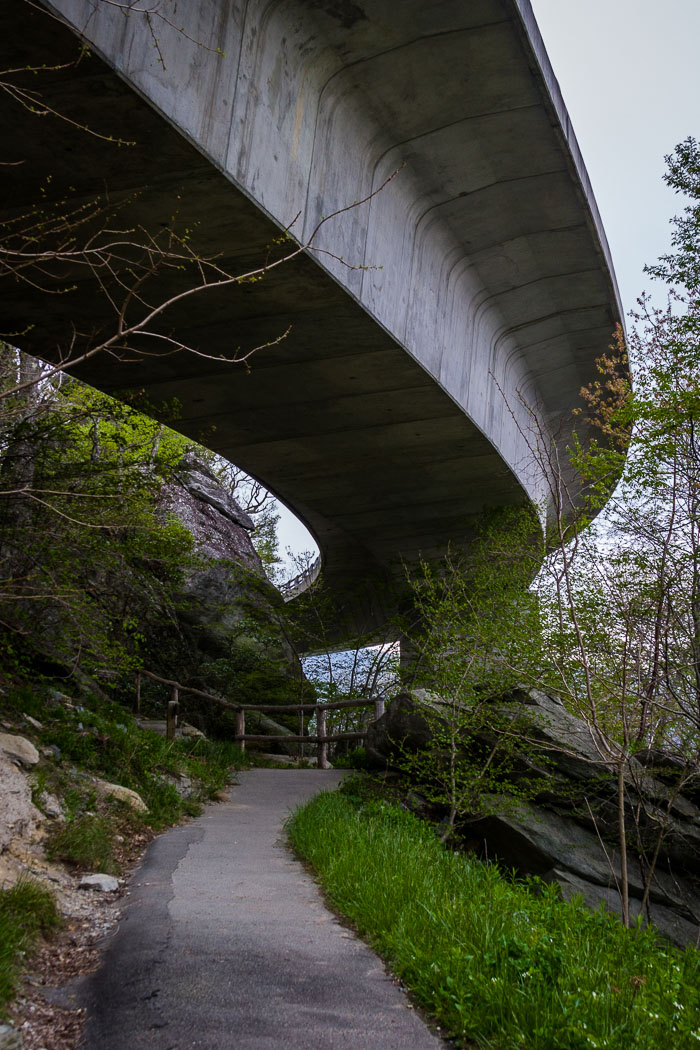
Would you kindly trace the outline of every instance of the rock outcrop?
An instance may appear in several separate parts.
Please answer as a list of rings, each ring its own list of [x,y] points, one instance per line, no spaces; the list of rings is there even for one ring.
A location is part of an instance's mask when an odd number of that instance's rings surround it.
[[[194,538],[198,552],[204,557],[244,564],[261,573],[261,564],[249,534],[254,530],[254,522],[223,487],[206,463],[191,452],[183,458],[172,479],[164,485],[160,499],[161,506],[170,512],[187,528]]]
[[[66,914],[78,917],[85,916],[85,909],[77,902],[73,878],[64,865],[47,860],[44,849],[48,815],[60,820],[64,818],[57,799],[43,791],[39,799],[41,809],[33,803],[32,794],[36,795],[36,782],[32,780],[30,768],[0,751],[0,886],[10,887],[20,879],[28,877],[48,884],[55,894],[60,908]],[[47,812],[43,802],[48,798],[51,804],[48,808],[55,809],[55,815]]]
[[[13,847],[22,846],[36,841],[44,816],[32,802],[31,785],[17,764],[6,753],[0,753],[0,795],[3,810],[0,822],[0,853],[11,852]]]
[[[508,868],[558,884],[564,897],[579,894],[587,904],[620,912],[620,858],[617,846],[617,784],[614,772],[603,759],[588,725],[570,714],[557,699],[536,690],[520,690],[492,704],[495,724],[517,724],[523,746],[515,756],[509,776],[511,795],[505,782],[502,793],[483,795],[477,812],[463,815],[459,829],[471,850],[501,861]],[[658,859],[650,882],[645,917],[675,944],[695,943],[700,925],[700,811],[693,796],[679,793],[674,786],[682,765],[677,758],[660,753],[644,754],[629,763],[625,775],[625,802],[629,837],[628,870],[631,913],[640,913],[649,871],[649,859],[658,848]],[[441,706],[420,690],[418,695],[403,693],[390,702],[383,718],[370,725],[366,745],[374,767],[402,765],[405,754],[430,747],[440,716]],[[494,739],[484,730],[464,742],[465,758]],[[527,801],[518,798],[519,786],[535,784]]]
[[[229,653],[232,634],[237,634],[251,590],[259,604],[259,593],[266,590],[263,569],[249,534],[253,527],[251,519],[225,491],[205,464],[191,454],[186,457],[172,479],[163,487],[160,497],[160,506],[185,526],[192,536],[200,564],[188,572],[182,590],[182,601],[179,605],[178,616],[197,648],[216,658]]]
[[[160,667],[165,676],[233,700],[250,703],[295,702],[305,684],[300,662],[284,630],[283,602],[275,587],[266,579],[262,564],[250,537],[254,523],[219,482],[206,463],[191,453],[183,459],[171,480],[163,488],[160,498],[161,509],[175,517],[192,535],[199,564],[187,573],[177,611],[181,641],[166,654],[170,664]],[[196,728],[211,732],[233,728],[217,708],[198,703],[196,709],[185,708],[186,718]],[[273,732],[283,732],[279,725]]]

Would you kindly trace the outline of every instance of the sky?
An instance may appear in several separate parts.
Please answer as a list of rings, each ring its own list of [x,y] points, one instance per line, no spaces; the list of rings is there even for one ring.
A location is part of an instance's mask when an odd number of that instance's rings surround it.
[[[642,269],[654,261],[669,248],[669,218],[682,209],[682,203],[663,182],[664,157],[689,134],[700,139],[700,0],[530,0],[579,143],[607,235],[625,312],[633,308],[637,297],[652,284]],[[281,551],[290,546],[297,551],[316,549],[307,531],[285,509],[280,529]]]
[[[644,263],[653,263],[669,246],[669,218],[683,208],[680,199],[663,183],[664,157],[689,135],[700,138],[700,0],[530,0],[580,146],[608,238],[625,311],[629,311],[650,282],[643,272]]]

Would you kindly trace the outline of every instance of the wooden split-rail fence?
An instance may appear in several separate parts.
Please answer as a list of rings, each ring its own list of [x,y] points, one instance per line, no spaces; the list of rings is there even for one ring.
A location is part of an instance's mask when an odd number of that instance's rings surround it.
[[[143,676],[170,688],[170,698],[167,704],[166,736],[169,741],[175,738],[179,716],[180,694],[188,693],[233,711],[235,716],[235,741],[244,749],[246,743],[287,743],[312,744],[317,746],[317,768],[328,769],[328,744],[344,740],[358,741],[366,737],[366,731],[333,733],[327,734],[326,712],[349,708],[373,707],[376,720],[384,714],[384,699],[377,698],[345,700],[322,704],[314,703],[283,705],[247,704],[237,704],[192,687],[188,687],[141,669],[135,675],[135,691],[133,711],[137,715],[141,713],[141,683]],[[317,734],[253,735],[246,733],[245,720],[246,710],[274,714],[297,712],[302,720],[304,712],[315,712]]]

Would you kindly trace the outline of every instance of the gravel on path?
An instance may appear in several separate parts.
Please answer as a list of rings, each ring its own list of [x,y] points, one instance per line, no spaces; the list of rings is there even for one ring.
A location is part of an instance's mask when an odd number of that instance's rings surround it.
[[[287,813],[321,790],[336,788],[343,775],[335,771],[255,769],[242,774],[229,802],[208,808],[202,817],[154,840],[133,879],[122,923],[108,945],[101,969],[87,981],[87,1050],[184,1050],[195,1046],[207,1050],[438,1050],[445,1044],[431,1032],[375,955],[325,907],[315,883],[284,845],[282,825]]]

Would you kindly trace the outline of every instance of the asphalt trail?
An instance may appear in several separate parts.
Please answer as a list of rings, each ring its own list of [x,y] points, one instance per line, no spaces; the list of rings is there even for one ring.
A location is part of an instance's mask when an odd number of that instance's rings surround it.
[[[122,921],[108,945],[101,969],[88,981],[86,1050],[185,1050],[194,1046],[211,1050],[439,1050],[444,1044],[431,1033],[386,972],[380,960],[326,909],[313,882],[281,842],[282,822],[289,811],[319,791],[336,787],[342,776],[334,771],[260,769],[242,773],[228,803],[208,807],[203,816],[154,840],[130,885],[131,894]]]

